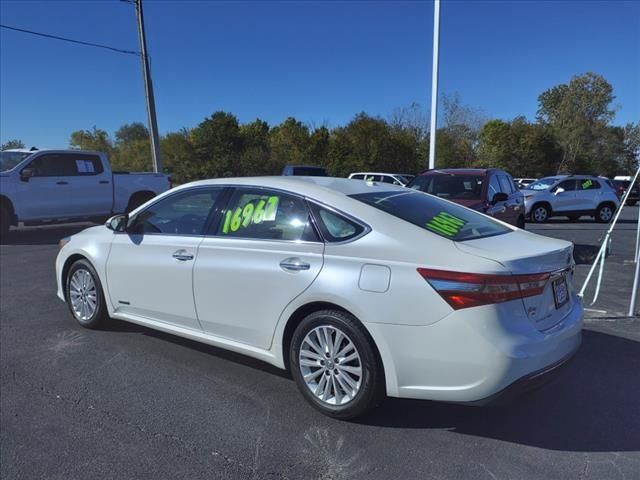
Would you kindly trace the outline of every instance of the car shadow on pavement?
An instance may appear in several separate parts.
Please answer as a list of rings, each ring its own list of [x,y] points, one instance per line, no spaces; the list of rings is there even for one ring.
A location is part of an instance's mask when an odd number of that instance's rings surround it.
[[[475,407],[411,400],[387,399],[381,407],[356,422],[392,428],[411,428],[448,429],[456,433],[484,437],[553,450],[589,452],[624,452],[640,450],[640,342],[585,329],[582,348],[554,382],[514,400],[510,405],[503,407]]]
[[[61,238],[75,234],[96,224],[84,223],[83,224],[63,225],[32,227],[25,227],[18,229],[12,229],[7,236],[0,239],[0,244],[5,245],[57,245]]]

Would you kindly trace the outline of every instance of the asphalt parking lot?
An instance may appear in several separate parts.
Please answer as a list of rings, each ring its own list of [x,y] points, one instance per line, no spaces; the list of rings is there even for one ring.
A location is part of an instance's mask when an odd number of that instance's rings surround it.
[[[83,227],[32,228],[15,232],[0,250],[0,475],[3,479],[24,478],[159,478],[420,479],[466,478],[481,479],[640,479],[640,320],[621,317],[627,309],[633,275],[633,255],[638,207],[626,209],[614,234],[611,254],[607,259],[601,298],[588,310],[583,345],[572,362],[553,383],[503,408],[482,408],[393,399],[388,399],[380,408],[355,422],[336,421],[322,416],[305,403],[287,374],[261,363],[225,351],[121,322],[114,322],[108,330],[90,331],[78,326],[55,295],[54,263],[58,239]],[[572,224],[561,221],[526,228],[538,233],[571,240],[576,244],[577,282],[580,286],[606,227],[586,220]]]

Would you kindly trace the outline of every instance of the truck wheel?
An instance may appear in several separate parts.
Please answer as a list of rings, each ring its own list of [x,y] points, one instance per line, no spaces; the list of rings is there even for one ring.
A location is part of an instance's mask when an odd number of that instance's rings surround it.
[[[128,205],[126,209],[126,213],[129,213],[134,210],[139,206],[145,203],[149,200],[155,197],[155,194],[148,192],[138,192],[133,194],[130,199]]]
[[[11,219],[11,215],[9,210],[6,205],[0,205],[0,238],[6,238],[8,234],[10,229]]]

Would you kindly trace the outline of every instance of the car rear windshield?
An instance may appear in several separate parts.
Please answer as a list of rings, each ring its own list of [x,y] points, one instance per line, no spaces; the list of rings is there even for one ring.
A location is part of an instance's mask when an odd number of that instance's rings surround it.
[[[431,174],[416,176],[408,186],[410,188],[451,200],[480,200],[482,195],[482,188],[485,177],[484,175],[441,174]]]
[[[294,167],[294,175],[299,176],[328,176],[327,172],[324,168],[318,167]]]
[[[416,191],[406,190],[408,191],[391,191],[356,194],[350,196],[353,198],[438,235],[456,241],[470,240],[504,234],[512,231],[511,229],[485,215],[480,214],[450,202]]]

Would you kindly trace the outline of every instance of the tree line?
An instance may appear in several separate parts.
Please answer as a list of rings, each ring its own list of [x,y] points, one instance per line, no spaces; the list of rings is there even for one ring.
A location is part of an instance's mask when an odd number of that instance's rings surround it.
[[[619,126],[611,125],[615,115],[613,86],[600,75],[591,72],[572,77],[568,83],[555,86],[539,94],[536,120],[532,122],[521,116],[511,120],[488,119],[482,112],[462,104],[459,94],[443,95],[441,99],[441,125],[436,134],[436,167],[441,168],[490,167],[503,168],[516,177],[538,177],[560,173],[584,173],[610,176],[633,173],[637,167],[640,150],[640,122]],[[387,119],[359,112],[347,125],[333,128],[307,125],[292,117],[273,127],[261,119],[242,124],[232,113],[217,111],[193,128],[167,133],[160,138],[160,146],[164,170],[172,175],[177,184],[197,179],[228,176],[278,175],[286,164],[324,165],[333,176],[345,176],[356,171],[415,173],[426,169],[429,144],[427,114],[416,104],[394,110]],[[109,154],[114,170],[151,170],[149,132],[141,122],[122,125],[112,139],[107,132],[98,128],[72,132],[69,142],[70,147],[103,151]],[[23,146],[22,142],[12,141],[10,147]]]

